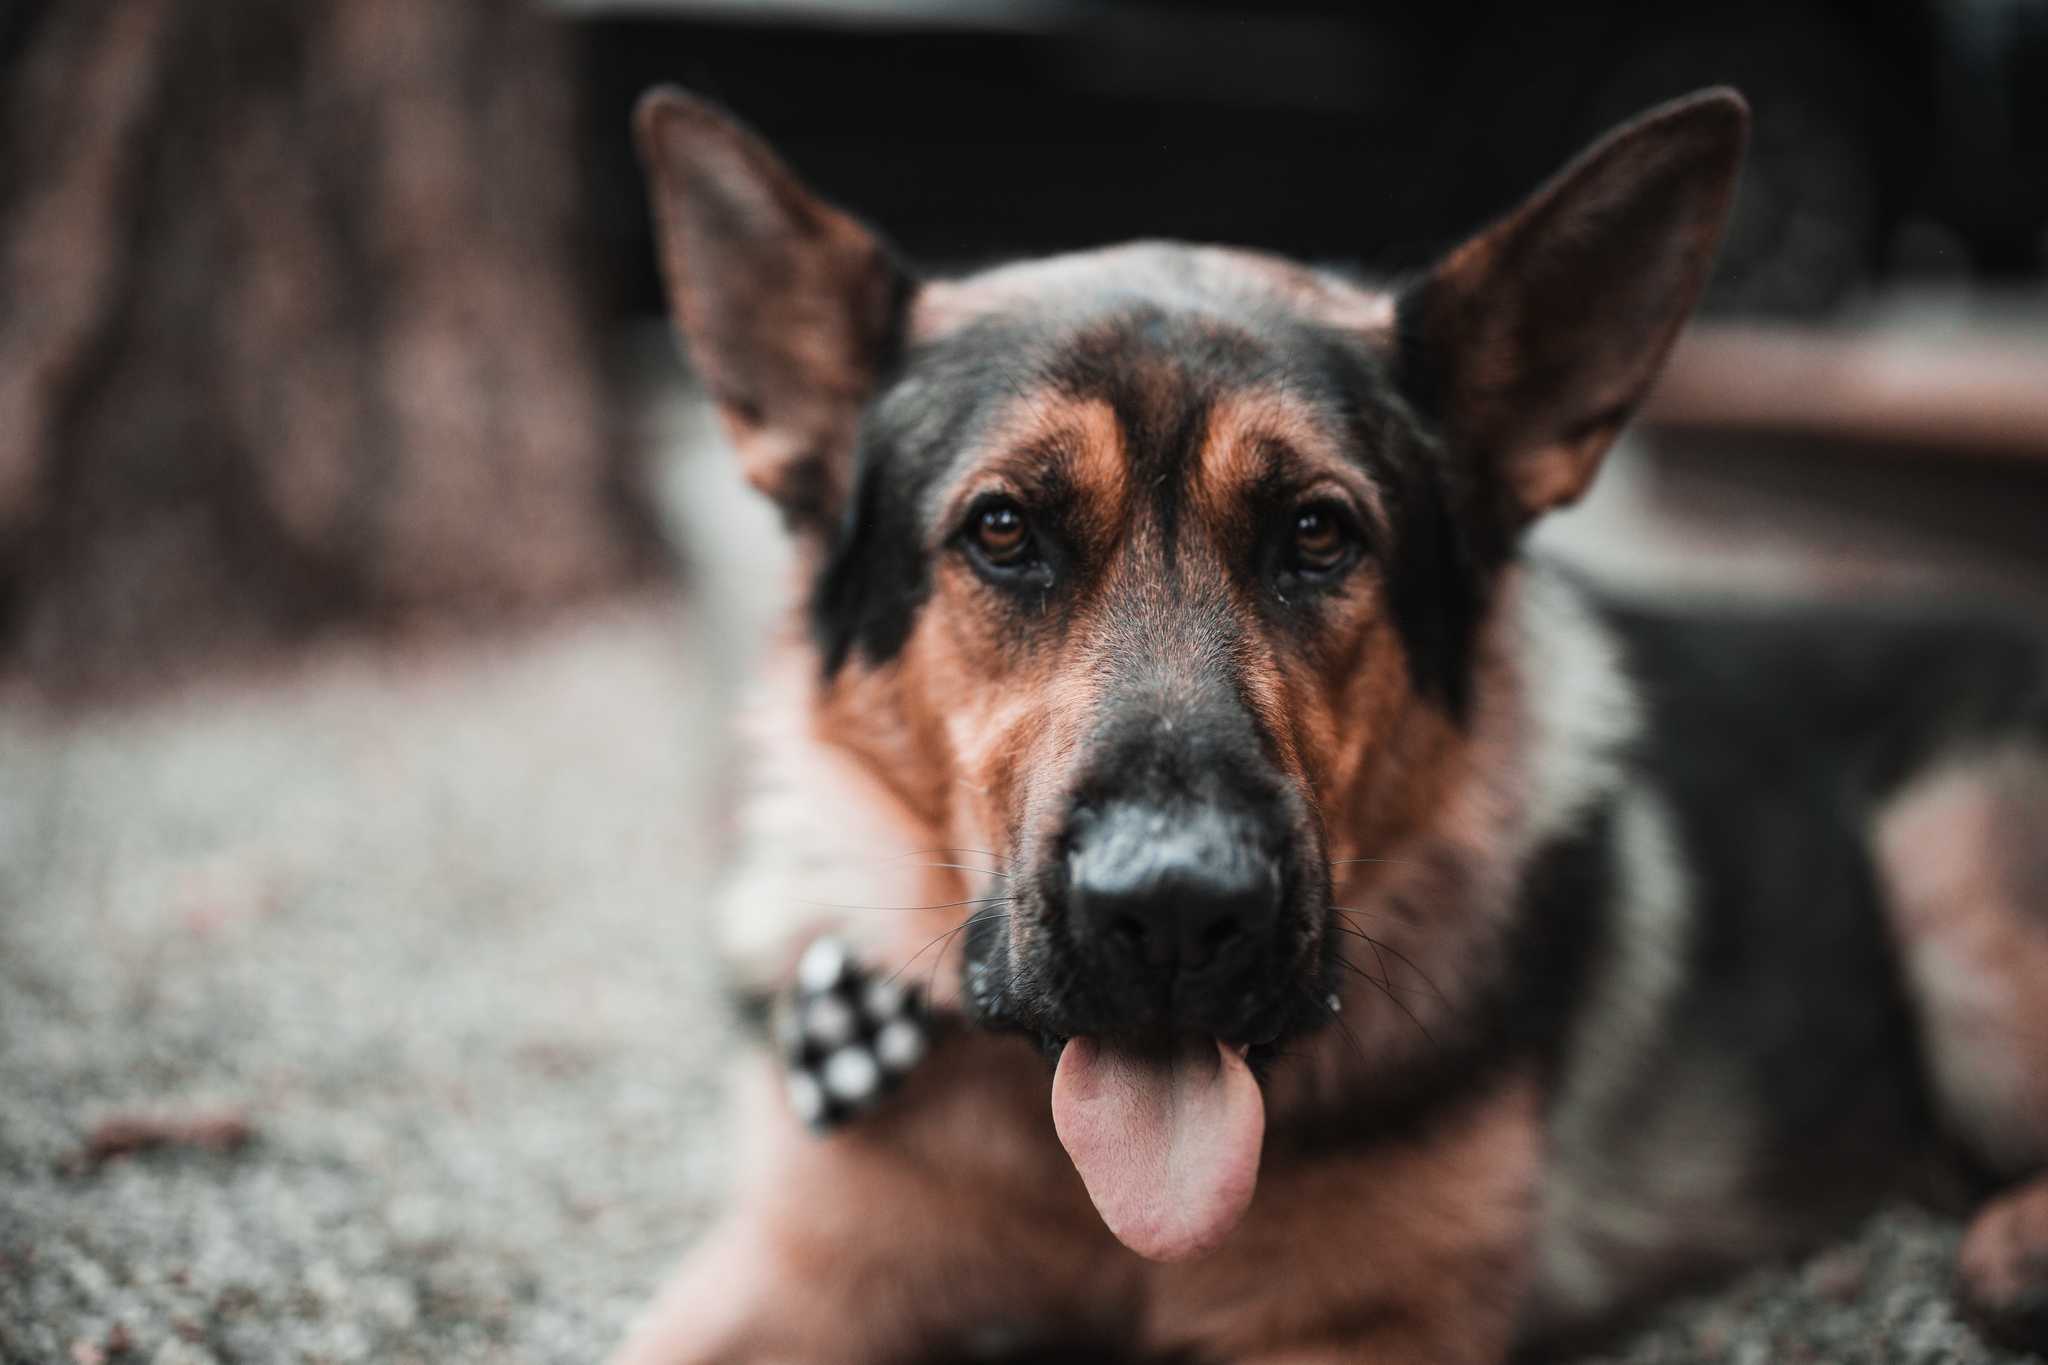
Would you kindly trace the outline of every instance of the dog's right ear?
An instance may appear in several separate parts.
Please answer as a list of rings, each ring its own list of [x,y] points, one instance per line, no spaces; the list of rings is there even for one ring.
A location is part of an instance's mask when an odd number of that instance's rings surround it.
[[[853,219],[811,194],[757,136],[716,107],[671,86],[644,94],[634,113],[636,140],[649,180],[660,261],[673,318],[739,452],[747,479],[776,502],[793,530],[824,535],[836,525],[849,493],[858,420],[896,343],[912,285],[882,242]]]

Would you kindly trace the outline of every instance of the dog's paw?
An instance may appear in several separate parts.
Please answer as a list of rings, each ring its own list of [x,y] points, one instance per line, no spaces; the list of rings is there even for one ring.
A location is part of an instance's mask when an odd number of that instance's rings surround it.
[[[2037,1181],[1994,1200],[1977,1214],[1963,1241],[1958,1258],[1958,1286],[1966,1311],[1988,1338],[2015,1349],[2038,1351],[2048,1348],[2048,1182]]]
[[[924,1057],[931,1043],[930,1021],[920,994],[913,988],[865,969],[838,938],[826,937],[812,942],[799,961],[795,981],[776,1014],[776,1035],[785,1065],[787,1096],[795,1114],[815,1131],[826,1132],[875,1107]]]

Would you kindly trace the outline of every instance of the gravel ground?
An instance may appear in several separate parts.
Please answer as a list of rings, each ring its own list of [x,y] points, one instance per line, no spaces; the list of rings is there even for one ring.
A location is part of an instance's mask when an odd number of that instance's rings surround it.
[[[695,935],[717,805],[722,703],[735,678],[732,619],[751,610],[716,594],[687,612],[671,601],[632,602],[516,639],[393,653],[333,644],[274,676],[218,684],[123,710],[61,718],[0,696],[0,1362],[590,1362],[600,1359],[717,1200],[724,1163],[716,1062],[730,1042]],[[1996,1362],[1957,1320],[1945,1289],[1956,1229],[1919,1214],[1891,1212],[1830,1253],[1677,1308],[1607,1360],[1647,1365],[1717,1361]],[[213,1119],[214,1148],[177,1145],[118,1156],[110,1119]],[[695,544],[760,540],[759,523],[715,511]]]
[[[595,1361],[703,1217],[721,1172],[715,1061],[727,1041],[693,930],[704,867],[709,735],[674,608],[640,603],[530,638],[416,661],[343,648],[322,653],[284,678],[192,693],[136,710],[68,722],[0,709],[0,1197],[0,1361],[149,1361]],[[242,1115],[251,1140],[229,1151],[166,1149],[91,1164],[87,1144],[110,1117]]]

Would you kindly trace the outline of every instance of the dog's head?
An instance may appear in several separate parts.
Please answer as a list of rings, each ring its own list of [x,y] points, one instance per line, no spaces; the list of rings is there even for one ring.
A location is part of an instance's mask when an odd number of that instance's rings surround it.
[[[1054,1116],[1110,1225],[1138,1250],[1175,1256],[1212,1244],[1248,1199],[1263,1119],[1250,1060],[1329,1018],[1332,864],[1387,848],[1430,801],[1432,777],[1467,718],[1474,636],[1498,572],[1533,519],[1578,497],[1650,383],[1705,281],[1734,183],[1747,116],[1734,94],[1713,91],[1658,109],[1601,141],[1518,209],[1405,288],[1387,292],[1250,252],[1152,243],[1027,263],[958,279],[920,281],[859,223],[808,193],[761,142],[722,113],[682,93],[654,91],[636,115],[673,311],[752,482],[779,505],[809,564],[821,725],[889,787],[941,843],[993,851],[996,906],[971,917],[965,996],[984,1023],[1028,1030],[1061,1054]]]

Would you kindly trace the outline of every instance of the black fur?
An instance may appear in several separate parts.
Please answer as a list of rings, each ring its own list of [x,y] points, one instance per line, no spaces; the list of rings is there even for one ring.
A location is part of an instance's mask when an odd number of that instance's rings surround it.
[[[1755,1111],[1767,1128],[1759,1194],[1794,1208],[1850,1207],[1874,1189],[1921,1183],[1920,1174],[1945,1155],[1926,1088],[1912,1007],[1886,925],[1866,831],[1882,800],[1946,753],[2033,733],[2046,736],[2047,650],[2009,623],[1950,621],[1865,611],[1664,616],[1631,610],[1614,614],[1651,717],[1637,763],[1663,794],[1677,820],[1694,901],[1688,983],[1668,1047],[1737,1060],[1755,1087]]]
[[[1615,880],[1611,854],[1612,810],[1604,805],[1591,812],[1579,828],[1554,840],[1534,856],[1521,889],[1514,927],[1486,982],[1461,984],[1469,993],[1456,1018],[1434,1030],[1412,1063],[1376,1077],[1368,1091],[1348,1091],[1330,1109],[1306,1111],[1272,1132],[1274,1146],[1298,1154],[1359,1150],[1377,1142],[1414,1136],[1532,1066],[1546,1076],[1555,1072],[1586,983],[1599,955],[1607,949]],[[1333,969],[1392,975],[1370,947],[1339,934],[1331,937],[1329,951],[1352,965]]]

